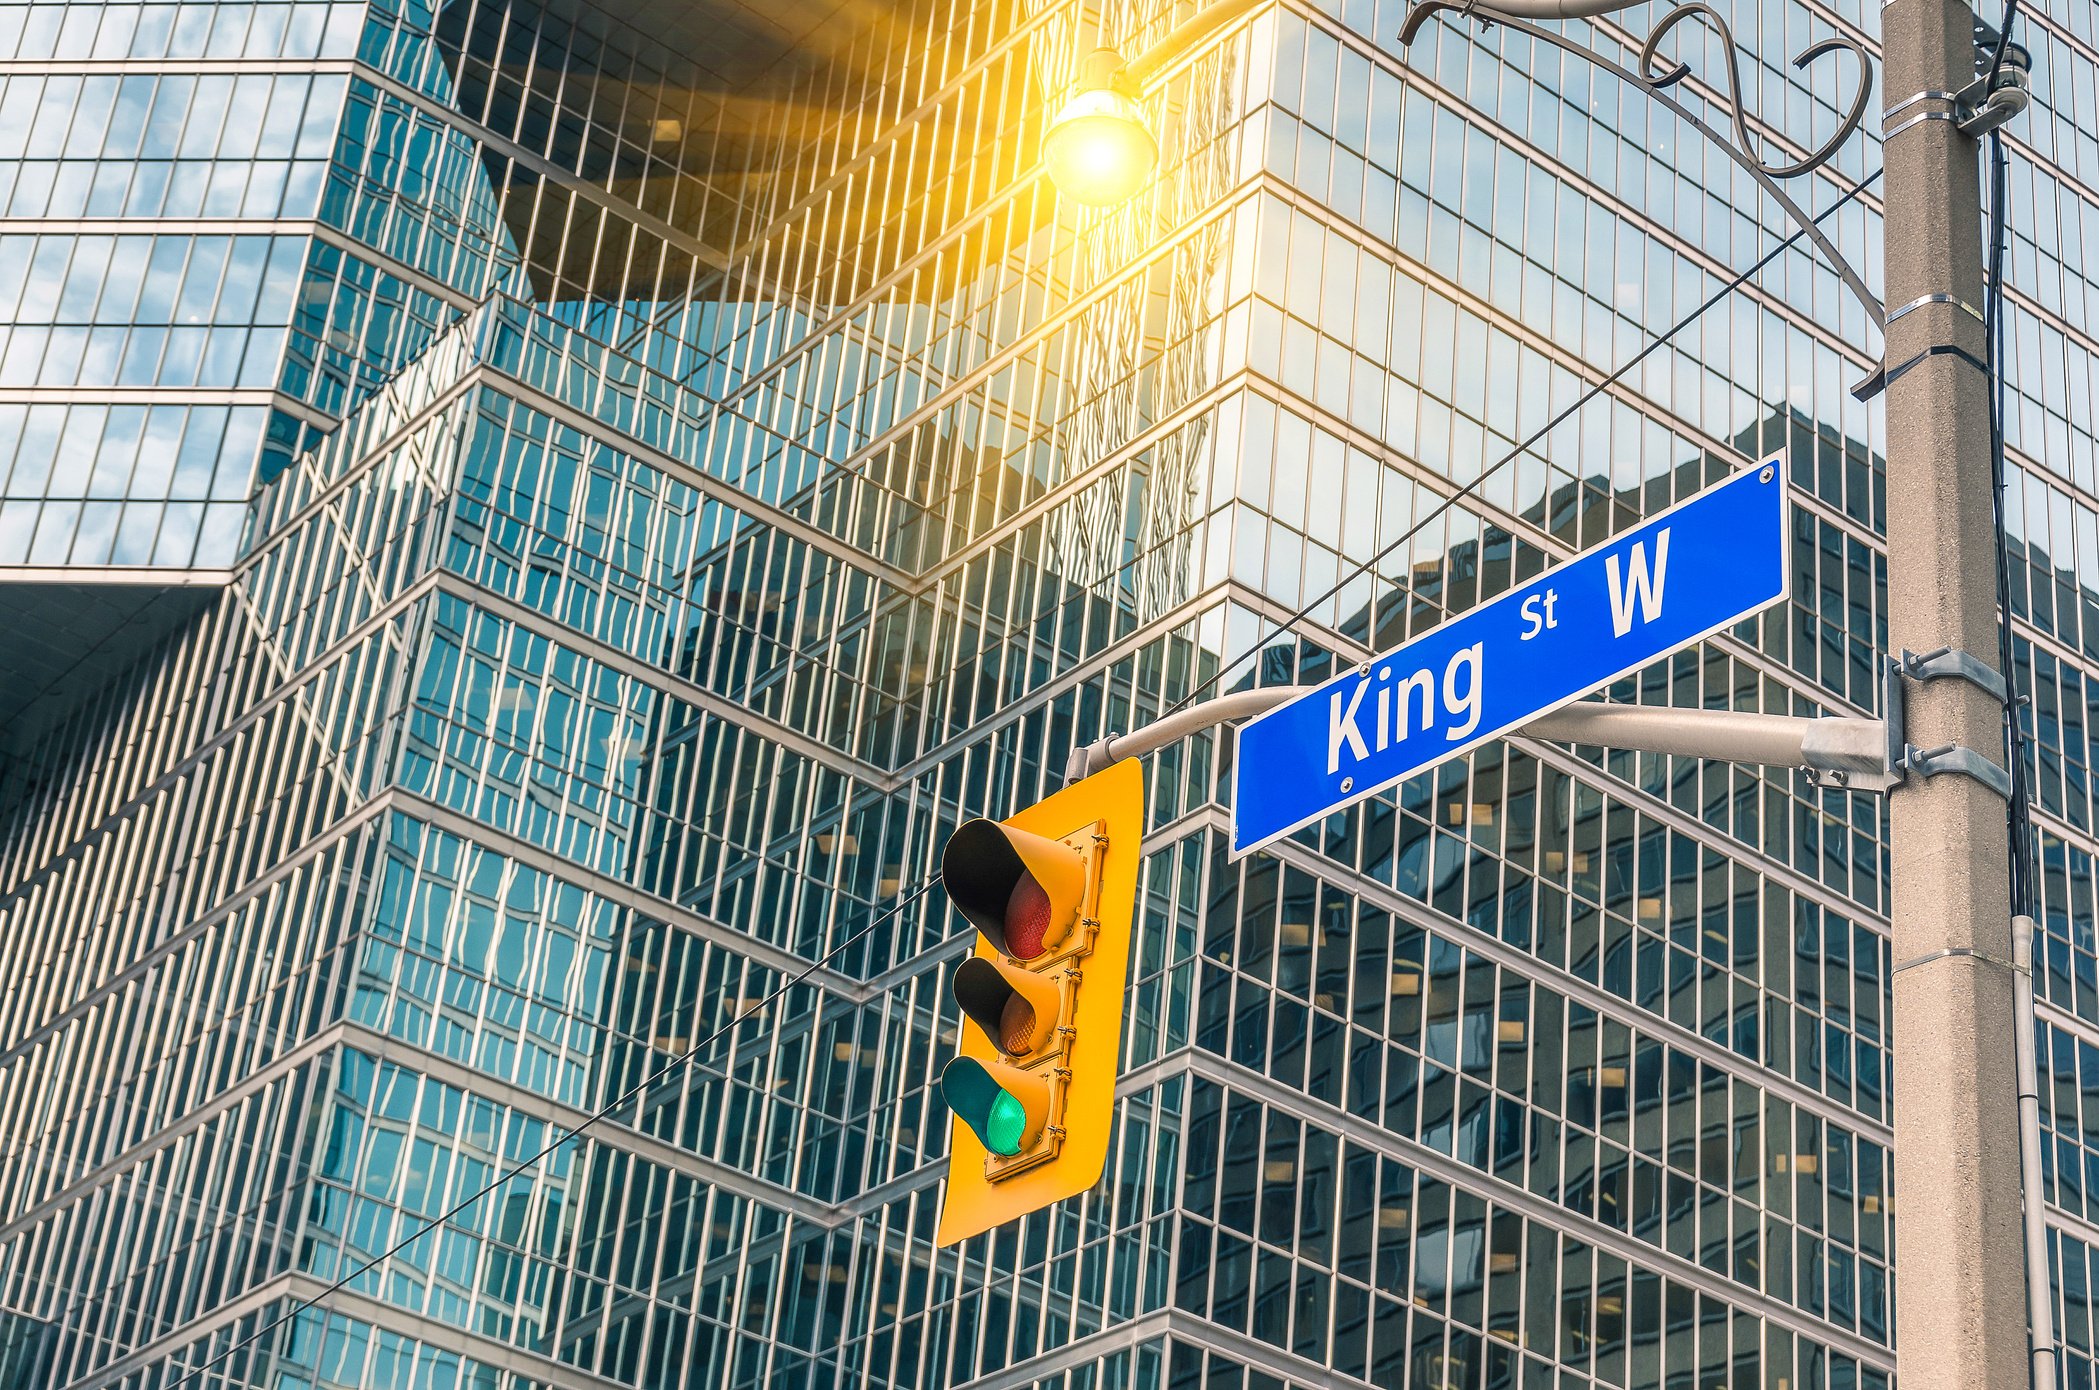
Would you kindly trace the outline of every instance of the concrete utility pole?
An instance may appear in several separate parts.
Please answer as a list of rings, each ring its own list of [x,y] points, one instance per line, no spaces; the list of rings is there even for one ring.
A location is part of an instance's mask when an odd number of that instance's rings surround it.
[[[1914,770],[1891,795],[1892,848],[1895,1309],[1898,1372],[1903,1390],[2012,1390],[2027,1383],[2018,1103],[2012,1042],[2014,1000],[2005,797],[1976,776],[1949,767],[1922,777]],[[1984,260],[1979,144],[1959,129],[1954,97],[1975,80],[1975,19],[1964,0],[1894,0],[1882,10],[1884,116],[1889,635],[1890,651],[1968,653],[1994,672],[1998,664],[1995,526],[1984,324]],[[1925,681],[1904,678],[1909,747],[1941,751],[1955,744],[2002,767],[2005,719],[2000,695],[1963,676]]]

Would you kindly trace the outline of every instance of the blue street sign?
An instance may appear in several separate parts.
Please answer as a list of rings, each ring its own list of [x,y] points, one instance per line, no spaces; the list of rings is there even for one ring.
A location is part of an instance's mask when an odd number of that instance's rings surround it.
[[[1786,594],[1789,540],[1783,460],[1777,459],[1723,481],[1606,543],[1240,727],[1234,776],[1233,850],[1242,855],[1578,698],[1776,603]]]

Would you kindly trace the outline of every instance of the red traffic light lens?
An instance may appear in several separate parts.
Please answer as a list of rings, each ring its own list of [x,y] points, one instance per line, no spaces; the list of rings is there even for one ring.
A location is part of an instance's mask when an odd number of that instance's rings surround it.
[[[1065,949],[1078,917],[1087,882],[1087,860],[1071,844],[979,818],[964,822],[949,839],[943,855],[943,878],[952,903],[998,950],[1014,960],[1030,961]]]
[[[1016,959],[1030,959],[1043,953],[1051,916],[1051,903],[1048,894],[1032,875],[1024,872],[1015,883],[1005,913],[1005,935],[1007,951]]]

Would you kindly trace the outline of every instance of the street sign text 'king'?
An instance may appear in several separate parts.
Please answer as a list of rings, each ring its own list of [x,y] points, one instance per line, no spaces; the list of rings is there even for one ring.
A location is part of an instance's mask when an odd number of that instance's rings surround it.
[[[1235,768],[1233,852],[1253,849],[1561,706],[1777,602],[1786,594],[1788,534],[1784,461],[1776,459],[1730,478],[1522,585],[1240,727]]]

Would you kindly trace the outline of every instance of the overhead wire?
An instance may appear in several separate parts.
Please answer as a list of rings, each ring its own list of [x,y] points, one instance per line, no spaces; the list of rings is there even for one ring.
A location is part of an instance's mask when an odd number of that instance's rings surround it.
[[[2020,0],[2007,0],[1998,29],[1998,39],[1988,71],[1985,92],[1995,87],[2011,43],[2011,29],[2017,17]]]
[[[1808,233],[1806,226],[1796,230],[1747,269],[1733,276],[1727,283],[1565,407],[1468,482],[1441,499],[1407,529],[1367,559],[1349,568],[1330,586],[1259,637],[1249,647],[1192,688],[1164,710],[1162,716],[1183,709],[1282,636],[1295,631],[1300,623],[1350,584],[1414,539],[1424,528],[1460,501],[1477,495],[1484,484],[1592,401],[1623,380],[1629,372],[1793,247]],[[1817,226],[1859,196],[1882,176],[1878,169],[1854,185],[1810,221]]]

